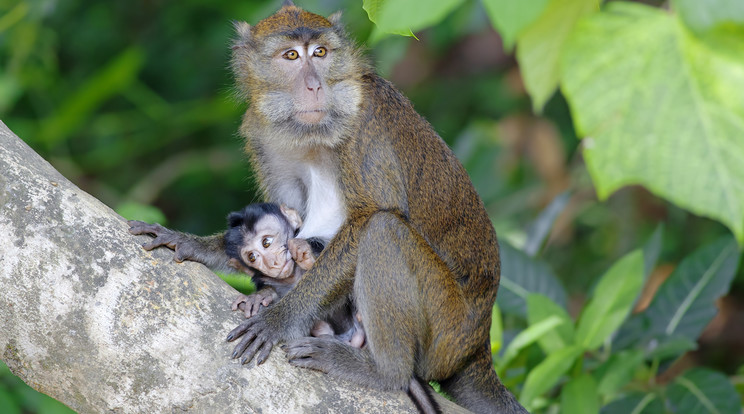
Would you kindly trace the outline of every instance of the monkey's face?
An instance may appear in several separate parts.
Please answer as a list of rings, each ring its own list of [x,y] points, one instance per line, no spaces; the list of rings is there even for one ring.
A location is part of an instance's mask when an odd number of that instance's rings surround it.
[[[257,116],[297,144],[317,143],[335,145],[351,118],[358,110],[361,100],[362,89],[360,81],[365,64],[357,50],[346,37],[336,18],[330,20],[294,7],[284,7],[274,15],[260,22],[253,28],[244,23],[238,24],[237,29],[240,37],[234,47],[233,66],[239,86],[246,96],[250,96],[253,115]]]
[[[253,231],[245,231],[243,237],[243,244],[238,252],[243,262],[268,277],[282,279],[292,276],[295,264],[287,247],[287,242],[294,233],[294,229],[274,215],[269,214],[258,220]]]

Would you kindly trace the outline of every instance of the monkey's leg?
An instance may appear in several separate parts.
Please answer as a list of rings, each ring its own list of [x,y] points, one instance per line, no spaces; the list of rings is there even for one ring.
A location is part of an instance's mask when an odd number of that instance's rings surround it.
[[[517,401],[515,397],[502,384],[492,366],[492,360],[489,343],[485,343],[469,363],[464,368],[447,379],[439,382],[444,392],[453,397],[455,401],[476,413],[523,414],[529,413]]]
[[[228,263],[230,259],[225,252],[224,234],[218,234],[210,236],[200,236],[176,231],[166,228],[159,224],[150,224],[139,221],[131,220],[127,222],[130,226],[129,232],[134,235],[148,234],[155,237],[151,242],[143,244],[144,250],[151,250],[157,247],[165,246],[175,251],[174,261],[181,262],[186,260],[200,262],[213,270],[230,272],[234,270]]]
[[[368,220],[360,238],[354,284],[354,302],[363,322],[368,346],[362,350],[348,348],[340,342],[324,341],[320,338],[305,338],[288,343],[290,359],[301,358],[305,361],[293,360],[294,364],[320,370],[339,377],[351,379],[373,387],[387,389],[406,389],[414,373],[429,379],[431,374],[449,376],[456,367],[449,368],[423,354],[435,347],[452,344],[452,355],[443,355],[444,365],[455,365],[454,361],[463,362],[469,355],[457,356],[464,349],[454,339],[447,342],[433,339],[439,336],[461,338],[466,314],[465,305],[457,286],[445,265],[434,253],[428,245],[394,214],[382,212],[375,214]],[[438,328],[441,323],[448,329],[432,332],[432,328]],[[424,362],[426,366],[417,366],[417,361]],[[430,325],[430,320],[438,320],[434,326]]]

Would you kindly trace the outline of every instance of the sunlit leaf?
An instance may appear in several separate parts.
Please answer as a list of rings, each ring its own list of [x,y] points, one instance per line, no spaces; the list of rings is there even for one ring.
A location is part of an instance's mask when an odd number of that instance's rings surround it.
[[[744,2],[740,0],[672,0],[673,7],[680,15],[687,26],[698,32],[700,32],[712,29],[719,25],[738,25],[744,27]]]
[[[593,296],[583,311],[577,324],[576,343],[588,350],[596,349],[621,325],[629,313],[639,294],[643,283],[643,254],[639,249],[628,254],[613,265],[602,277],[596,287]]]
[[[420,0],[363,0],[363,7],[369,17],[383,32],[402,35],[413,36],[413,32],[423,29],[439,22],[461,4],[465,0],[438,0],[434,1]]]
[[[482,0],[491,21],[501,36],[503,43],[505,49],[510,50],[513,46],[518,34],[537,19],[541,15],[549,0],[522,0],[518,1],[510,0]]]
[[[550,0],[542,15],[522,32],[517,38],[517,58],[525,85],[532,99],[532,105],[535,112],[540,112],[545,104],[555,91],[559,82],[559,62],[566,40],[572,31],[578,19],[599,10],[599,0]]]
[[[582,19],[567,42],[562,63],[562,89],[570,104],[578,134],[586,137],[584,155],[599,197],[604,199],[621,187],[633,184],[642,184],[654,193],[698,214],[720,220],[733,230],[740,242],[744,242],[744,100],[744,46],[741,37],[713,37],[702,40],[691,34],[673,14],[636,3],[610,2],[607,11]]]

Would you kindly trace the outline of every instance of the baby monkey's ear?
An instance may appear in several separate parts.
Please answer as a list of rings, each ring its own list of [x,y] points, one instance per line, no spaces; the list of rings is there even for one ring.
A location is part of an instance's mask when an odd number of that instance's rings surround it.
[[[297,211],[281,203],[280,208],[282,213],[288,221],[293,230],[296,230],[300,228],[302,224],[302,219]]]
[[[330,21],[332,25],[336,26],[340,23],[342,16],[342,11],[340,10],[328,16],[328,21]]]

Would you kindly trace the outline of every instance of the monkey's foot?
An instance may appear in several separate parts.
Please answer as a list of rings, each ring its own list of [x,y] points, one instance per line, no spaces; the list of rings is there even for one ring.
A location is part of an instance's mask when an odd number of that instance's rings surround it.
[[[264,319],[266,312],[247,319],[230,332],[226,339],[231,342],[242,336],[241,340],[236,346],[233,351],[232,358],[236,358],[241,357],[241,364],[249,363],[253,358],[257,353],[257,364],[262,364],[268,357],[274,345],[278,342],[280,338],[276,330],[270,329]]]

